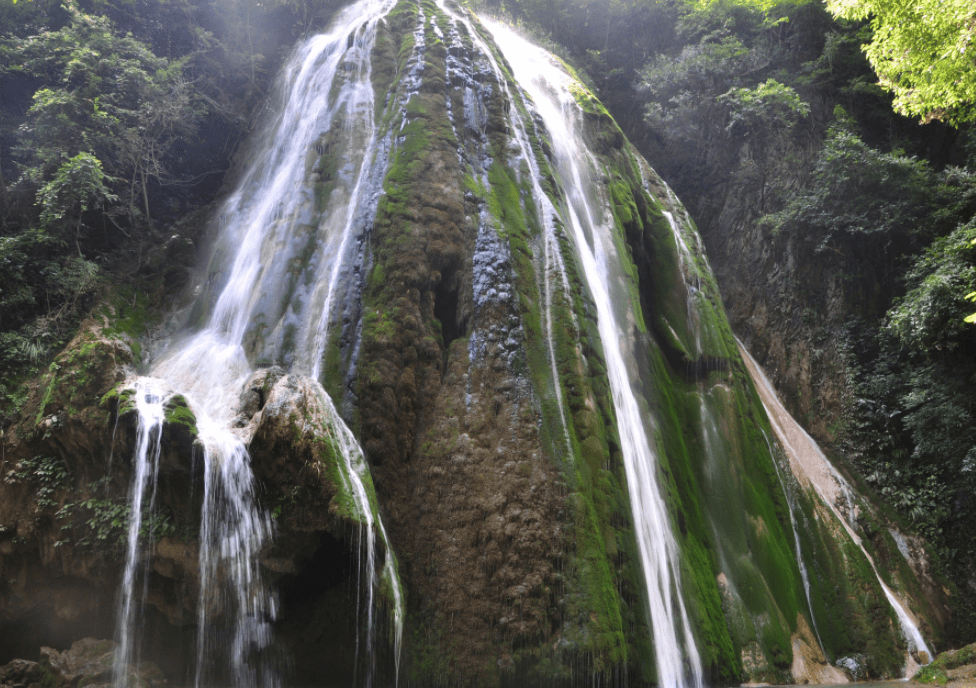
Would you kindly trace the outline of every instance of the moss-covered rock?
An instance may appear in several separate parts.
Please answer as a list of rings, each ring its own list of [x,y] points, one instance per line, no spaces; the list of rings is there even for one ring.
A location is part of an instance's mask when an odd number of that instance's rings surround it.
[[[960,688],[973,686],[976,682],[976,642],[959,649],[941,653],[929,664],[920,668],[911,679],[913,684],[940,685],[951,684]]]

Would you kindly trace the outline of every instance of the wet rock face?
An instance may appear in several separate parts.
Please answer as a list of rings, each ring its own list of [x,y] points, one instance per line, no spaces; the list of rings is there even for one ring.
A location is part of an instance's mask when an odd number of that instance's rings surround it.
[[[315,533],[331,531],[337,536],[348,526],[339,503],[344,496],[335,464],[337,459],[330,418],[336,414],[319,384],[307,377],[283,374],[281,369],[273,368],[256,372],[245,385],[241,398],[241,409],[256,408],[244,429],[256,479],[265,487],[265,503],[277,513],[277,525],[280,532]],[[271,557],[290,556],[286,548],[275,544]],[[262,397],[259,409],[254,396]]]
[[[408,593],[409,609],[418,618],[416,651],[438,656],[434,674],[489,678],[514,667],[513,648],[551,644],[560,621],[557,609],[558,563],[565,550],[565,484],[540,441],[540,420],[526,365],[523,325],[509,246],[487,223],[488,201],[463,181],[485,177],[494,159],[504,160],[509,154],[507,111],[512,107],[486,57],[476,50],[466,26],[449,21],[432,2],[395,15],[389,24],[389,42],[397,47],[412,39],[417,47],[400,67],[406,75],[392,95],[394,130],[404,132],[393,144],[387,176],[371,239],[373,272],[364,295],[365,316],[358,388],[358,425]]]
[[[261,564],[279,591],[280,604],[275,636],[289,662],[291,678],[299,683],[334,682],[354,684],[358,660],[364,664],[364,652],[357,653],[357,628],[361,628],[359,590],[367,583],[359,576],[365,569],[365,549],[358,515],[350,511],[350,495],[341,478],[334,420],[337,414],[319,382],[297,375],[284,375],[282,370],[274,368],[256,372],[243,387],[238,422],[246,418],[245,432],[255,478],[262,487],[264,504],[274,514],[276,531],[272,546],[262,555]],[[381,563],[388,555],[382,541],[377,540],[378,559]],[[379,654],[389,651],[382,642],[374,649]]]
[[[137,417],[126,381],[131,375],[132,353],[124,340],[107,335],[101,323],[89,322],[29,398],[23,421],[6,432],[0,501],[0,660],[34,656],[42,645],[67,645],[92,631],[111,637],[115,630],[115,600],[124,560],[128,499]],[[263,489],[267,508],[276,511],[277,538],[261,560],[266,572],[289,592],[282,612],[287,638],[303,638],[311,621],[294,612],[312,600],[332,595],[334,609],[353,608],[343,612],[355,621],[355,582],[348,573],[356,548],[354,523],[331,503],[339,491],[334,466],[335,456],[324,424],[328,411],[320,384],[273,368],[258,371],[243,388],[237,423],[250,439],[255,471]],[[179,674],[191,659],[192,625],[196,623],[199,576],[199,549],[197,541],[204,475],[193,412],[182,395],[174,395],[166,402],[157,493],[157,517],[165,528],[145,545],[151,549],[147,596],[148,654]],[[19,664],[5,670],[11,681],[29,685],[36,670]],[[340,643],[337,653],[351,649]]]
[[[106,494],[91,484],[105,477],[114,442],[110,411],[100,400],[128,375],[134,358],[129,340],[108,333],[110,309],[105,316],[85,321],[78,334],[31,389],[19,423],[4,431],[3,456],[0,466],[0,566],[0,659],[34,656],[42,644],[66,645],[92,631],[111,636],[113,610],[104,600],[113,599],[118,563],[87,547],[73,547],[72,529],[62,529],[70,522],[91,535],[86,523],[93,515],[86,509],[70,510],[77,520],[61,509],[89,498],[103,498]],[[115,486],[122,484],[121,468],[117,478],[108,478]]]
[[[833,254],[810,258],[797,238],[783,236],[773,241],[763,227],[757,227],[747,203],[737,196],[727,198],[718,193],[714,199],[725,204],[721,207],[709,207],[705,201],[699,224],[732,328],[770,376],[790,410],[818,441],[829,444],[835,439],[831,427],[840,416],[849,386],[847,374],[838,347],[838,339],[844,322],[851,317],[877,315],[883,301],[879,286],[849,284],[844,277],[843,258]]]

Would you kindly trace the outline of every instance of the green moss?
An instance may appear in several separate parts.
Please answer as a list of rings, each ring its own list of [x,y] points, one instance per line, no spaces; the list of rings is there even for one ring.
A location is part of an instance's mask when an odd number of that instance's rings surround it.
[[[199,432],[196,425],[196,419],[195,415],[189,407],[188,402],[183,395],[176,394],[167,399],[164,405],[164,422],[173,425],[177,425],[186,429],[193,437],[198,436]],[[121,413],[121,403],[120,405],[120,415]]]
[[[110,324],[102,331],[106,337],[126,339],[131,347],[135,361],[141,361],[141,340],[145,335],[152,319],[150,315],[150,300],[147,289],[138,287],[118,286],[113,291],[113,297],[104,305],[96,310],[96,314]]]
[[[868,671],[872,678],[898,674],[904,660],[903,640],[898,630],[898,624],[870,564],[858,546],[850,540],[837,541],[834,534],[840,526],[834,522],[831,514],[825,522],[820,514],[830,514],[826,506],[818,506],[814,498],[801,493],[798,497],[801,547],[805,561],[810,569],[811,601],[820,637],[828,657],[832,659],[861,652],[869,656]]]
[[[945,685],[949,679],[948,671],[964,666],[976,664],[976,644],[971,644],[957,650],[953,650],[942,653],[929,664],[919,669],[913,677],[913,681],[918,683],[938,685]]]
[[[39,406],[37,416],[35,420],[35,425],[40,425],[44,418],[45,410],[48,405],[51,401],[58,378],[57,373],[60,368],[56,362],[52,362],[49,367],[49,373],[45,376],[46,382],[45,387],[45,391]]]
[[[344,386],[349,360],[342,361],[342,353],[339,343],[339,334],[333,330],[330,335],[323,354],[322,366],[323,376],[322,384],[329,395],[338,405],[344,397]]]
[[[936,685],[945,685],[948,681],[948,675],[945,668],[933,665],[929,665],[921,668],[913,677],[913,681],[918,683]]]
[[[499,147],[489,170],[487,195],[472,177],[466,186],[478,195],[487,196],[489,212],[494,219],[499,236],[508,241],[515,271],[530,374],[541,399],[543,445],[565,477],[571,491],[568,502],[573,518],[572,545],[565,564],[566,619],[580,619],[579,626],[566,622],[562,636],[576,648],[575,652],[588,657],[594,672],[612,675],[616,667],[627,666],[646,680],[654,680],[654,661],[643,603],[643,582],[630,516],[627,492],[621,486],[624,479],[612,403],[604,376],[600,338],[592,318],[586,315],[593,307],[576,272],[573,256],[564,256],[576,292],[568,302],[557,289],[551,313],[554,355],[558,374],[554,379],[537,272],[543,270],[530,246],[541,233],[526,170],[516,171],[507,165]],[[522,663],[537,662],[532,673],[553,678],[571,671],[556,658],[540,658],[536,651],[523,654]],[[557,389],[565,404],[565,413],[559,408]],[[541,162],[541,146],[533,146]],[[537,131],[529,133],[537,143]]]

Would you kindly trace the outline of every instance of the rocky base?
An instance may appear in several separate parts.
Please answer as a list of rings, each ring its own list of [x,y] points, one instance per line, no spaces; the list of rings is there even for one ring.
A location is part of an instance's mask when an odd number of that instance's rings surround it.
[[[46,647],[41,649],[39,662],[17,659],[0,668],[0,688],[76,688],[81,685],[90,688],[108,687],[114,685],[114,667],[117,645],[112,641],[87,638],[73,643],[70,649],[62,652]],[[137,666],[127,665],[127,684],[144,688],[162,688],[167,685],[167,681],[157,666],[151,663],[143,663]]]

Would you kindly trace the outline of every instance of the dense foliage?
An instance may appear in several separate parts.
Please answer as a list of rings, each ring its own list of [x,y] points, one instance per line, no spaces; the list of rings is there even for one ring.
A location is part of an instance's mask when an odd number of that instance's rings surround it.
[[[905,115],[922,117],[925,122],[938,118],[954,124],[976,120],[976,6],[968,0],[828,0],[828,7],[835,15],[848,19],[871,19],[872,39],[864,49],[883,86],[895,93],[894,108]]]
[[[25,397],[20,383],[30,378],[70,337],[98,291],[108,284],[140,282],[148,290],[164,270],[153,254],[175,235],[195,241],[199,222],[177,220],[212,201],[278,63],[299,34],[324,24],[338,4],[284,0],[268,3],[228,0],[126,0],[114,4],[96,0],[27,0],[15,3],[5,0],[0,9],[0,259],[0,420],[16,409]],[[163,286],[170,291],[179,286],[168,279]]]

